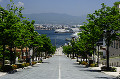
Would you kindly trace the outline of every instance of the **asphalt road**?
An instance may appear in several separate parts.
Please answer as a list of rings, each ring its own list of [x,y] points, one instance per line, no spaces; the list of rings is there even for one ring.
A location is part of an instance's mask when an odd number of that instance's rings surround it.
[[[92,71],[88,68],[85,67],[81,65],[76,64],[75,61],[76,60],[72,60],[63,55],[55,55],[57,56],[53,56],[52,58],[45,60],[44,59],[44,63],[35,65],[34,67],[30,67],[25,69],[22,69],[17,72],[13,74],[7,74],[3,76],[0,77],[0,79],[113,79],[112,77],[97,71]]]

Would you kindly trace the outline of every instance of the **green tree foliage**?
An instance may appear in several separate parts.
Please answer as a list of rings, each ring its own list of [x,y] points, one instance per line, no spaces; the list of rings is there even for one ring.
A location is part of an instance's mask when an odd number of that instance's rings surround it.
[[[84,33],[82,34],[86,34],[83,36],[86,37],[86,36],[88,37],[84,39],[89,39],[85,41],[89,42],[86,44],[90,46],[86,46],[89,47],[91,48],[91,46],[93,46],[93,48],[96,43],[101,37],[102,35],[104,38],[106,43],[107,49],[107,67],[109,71],[109,47],[112,41],[113,40],[118,39],[119,34],[118,32],[120,29],[120,18],[119,20],[120,16],[119,9],[115,6],[111,7],[107,7],[103,2],[102,7],[102,8],[98,10],[94,10],[96,11],[92,14],[88,14],[88,23],[82,27],[84,29]],[[87,34],[85,33],[86,31],[87,33]]]
[[[68,55],[71,54],[72,54],[72,46],[70,45],[66,45],[68,46],[63,46],[63,52]]]
[[[47,35],[40,35],[35,31],[34,30],[34,25],[35,21],[34,20],[30,22],[29,21],[25,19],[26,18],[22,16],[22,12],[21,12],[24,8],[22,7],[18,8],[14,3],[12,0],[9,1],[12,3],[7,5],[7,10],[4,8],[0,6],[0,38],[1,36],[0,43],[0,53],[3,61],[3,65],[4,67],[4,62],[5,58],[10,60],[12,65],[14,62],[15,64],[16,54],[16,48],[21,48],[22,54],[22,59],[23,57],[23,48],[26,48],[26,61],[28,56],[27,48],[33,48],[33,55],[32,58],[34,62],[34,56],[35,52],[34,50],[36,50],[38,48],[43,49],[41,50],[47,52],[51,53],[55,52],[56,48],[52,46],[51,41],[50,39],[45,36]],[[6,54],[7,58],[5,56]]]

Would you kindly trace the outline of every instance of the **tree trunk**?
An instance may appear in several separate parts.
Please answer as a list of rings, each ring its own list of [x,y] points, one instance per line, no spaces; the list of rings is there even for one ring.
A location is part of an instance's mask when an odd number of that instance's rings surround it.
[[[21,48],[22,58],[23,60],[23,55],[24,55],[22,47]]]
[[[26,49],[26,63],[28,63],[28,57],[27,46]]]
[[[97,63],[99,67],[99,44],[98,46],[98,62]]]
[[[73,54],[72,58],[74,59],[74,51],[73,53],[72,56]]]
[[[40,51],[39,54],[38,60],[40,60]]]
[[[71,55],[70,53],[70,57],[71,59]]]
[[[13,64],[17,63],[16,62],[16,48],[15,46],[14,53],[14,59]]]
[[[4,55],[5,51],[5,44],[3,44],[3,67],[5,64],[5,53]]]
[[[87,53],[86,55],[86,63],[87,61]]]
[[[13,57],[14,59],[13,55],[12,48],[11,46],[9,47],[10,51],[10,65],[14,64],[13,63]]]
[[[47,50],[45,53],[45,60],[47,56]]]
[[[69,57],[69,54],[67,54],[67,57]]]
[[[108,40],[107,50],[106,54],[107,52],[107,69],[109,72],[109,42]]]
[[[94,56],[94,51],[93,53],[93,63],[95,63],[95,62],[94,59],[95,61]]]
[[[32,57],[32,61],[34,61],[34,46],[33,48],[33,52]]]
[[[77,63],[78,61],[78,54],[77,56]]]
[[[36,57],[36,62],[37,60],[37,55]]]
[[[41,59],[42,57],[42,51],[41,53]]]

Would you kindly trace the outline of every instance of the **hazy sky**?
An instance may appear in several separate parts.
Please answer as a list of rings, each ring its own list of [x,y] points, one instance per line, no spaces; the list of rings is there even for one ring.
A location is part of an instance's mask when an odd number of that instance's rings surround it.
[[[120,0],[13,0],[16,5],[18,6],[22,6],[26,9],[23,10],[23,13],[27,14],[30,13],[28,14],[35,13],[61,13],[77,16],[85,15],[91,13],[92,13],[96,10],[100,9],[101,8],[101,4],[104,3],[105,3],[105,5],[109,6],[113,6],[113,3],[116,1],[120,1]],[[0,4],[2,7],[6,7],[6,6],[9,2],[9,0],[0,0]]]

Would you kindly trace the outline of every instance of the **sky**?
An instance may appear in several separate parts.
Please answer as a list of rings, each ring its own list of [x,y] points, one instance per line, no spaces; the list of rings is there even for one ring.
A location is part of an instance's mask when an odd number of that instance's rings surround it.
[[[27,14],[40,13],[57,13],[68,14],[74,16],[80,16],[92,13],[96,10],[100,9],[101,8],[101,4],[104,3],[106,4],[104,5],[111,6],[109,7],[113,6],[113,3],[117,1],[120,1],[120,0],[13,0],[15,4],[19,7],[22,6],[24,7],[23,14]],[[2,7],[6,7],[7,5],[10,1],[8,0],[0,0],[0,4]]]

